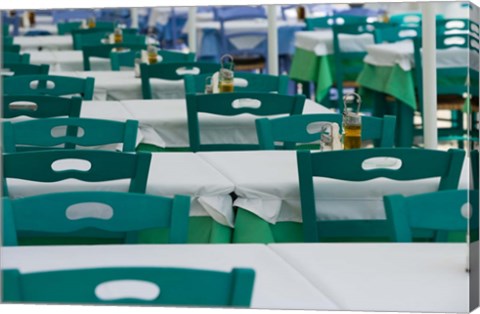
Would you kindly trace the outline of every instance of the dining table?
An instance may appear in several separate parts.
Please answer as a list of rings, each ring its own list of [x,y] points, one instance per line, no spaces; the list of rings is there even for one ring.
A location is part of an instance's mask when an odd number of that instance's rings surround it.
[[[196,153],[209,163],[233,183],[236,197],[233,204],[237,211],[233,238],[233,242],[253,242],[257,243],[286,242],[303,242],[302,217],[301,201],[297,165],[296,151],[271,151],[204,152]],[[361,220],[370,221],[385,221],[386,217],[383,199],[384,195],[394,194],[411,195],[438,191],[440,178],[399,181],[386,178],[378,178],[362,182],[358,182],[316,177],[314,181],[314,191],[317,219],[323,221]],[[465,158],[458,189],[469,189],[469,159]],[[387,158],[371,161],[372,167],[387,167],[396,162]]]
[[[251,302],[251,308],[260,309],[273,309],[338,310],[337,305],[327,297],[287,262],[266,246],[258,244],[242,245],[205,245],[197,244],[195,245],[106,245],[84,246],[58,246],[2,247],[0,258],[2,269],[16,269],[24,273],[85,268],[120,267],[169,267],[230,272],[234,268],[249,268],[255,270],[255,278]],[[136,284],[135,291],[124,291],[130,294],[137,295],[148,292],[145,286]],[[112,286],[109,295],[113,295],[118,288]]]

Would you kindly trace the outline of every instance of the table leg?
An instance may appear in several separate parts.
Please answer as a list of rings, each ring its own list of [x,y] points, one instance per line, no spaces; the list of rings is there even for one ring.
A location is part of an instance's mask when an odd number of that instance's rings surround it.
[[[402,102],[397,99],[397,115],[396,146],[399,147],[410,147],[413,145],[414,129],[414,112],[413,108]]]

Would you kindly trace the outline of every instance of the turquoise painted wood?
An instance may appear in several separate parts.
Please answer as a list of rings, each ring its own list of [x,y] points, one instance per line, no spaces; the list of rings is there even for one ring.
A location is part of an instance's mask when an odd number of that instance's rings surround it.
[[[2,49],[2,52],[6,52],[15,53],[19,54],[21,49],[20,45],[16,44],[12,44],[10,45],[3,45],[1,49]]]
[[[59,35],[63,35],[70,34],[77,31],[81,30],[81,28],[82,22],[65,22],[61,23],[57,23],[57,31]],[[96,21],[96,27],[92,29],[87,29],[95,32],[102,31],[113,31],[116,25],[116,23],[112,22]]]
[[[342,25],[361,24],[365,24],[367,21],[367,17],[361,16],[349,16],[343,15],[345,16],[330,16],[310,18],[305,18],[306,28],[307,30],[312,31],[318,29],[330,29],[334,25]]]
[[[32,303],[94,304],[118,304],[190,306],[250,307],[255,278],[255,270],[246,268],[233,268],[231,272],[180,268],[126,267],[118,267],[116,268],[97,268],[31,273],[22,274],[17,269],[3,270],[4,296],[4,301],[9,302]],[[160,290],[159,294],[151,300],[144,300],[130,297],[112,300],[105,300],[100,298],[95,291],[100,284],[120,280],[136,280],[153,284]]]
[[[49,65],[45,64],[40,65],[28,64],[15,63],[11,64],[5,63],[3,65],[3,69],[7,69],[12,72],[13,72],[13,75],[36,75],[38,74],[43,75],[47,75],[49,71]]]
[[[387,219],[391,230],[391,237],[394,242],[412,242],[412,231],[414,228],[421,229],[427,229],[437,231],[467,231],[468,225],[468,221],[466,217],[462,215],[462,206],[471,202],[475,203],[474,199],[469,199],[470,191],[466,190],[447,190],[405,197],[401,195],[394,195],[384,196],[384,201]],[[477,206],[471,206],[471,231],[478,230],[478,193],[476,193],[477,201]]]
[[[471,163],[471,167],[473,176],[473,187],[475,190],[479,190],[480,181],[479,164],[479,151],[474,149],[470,152]]]
[[[337,123],[340,128],[340,132],[342,132],[342,114],[331,114],[315,114],[299,115],[269,119],[263,118],[256,120],[257,135],[259,140],[260,148],[266,150],[272,150],[277,148],[286,149],[295,149],[298,143],[311,143],[320,139],[320,132],[308,133],[308,127],[311,123],[320,122],[328,122]],[[362,140],[380,140],[379,147],[393,147],[395,140],[395,125],[396,117],[386,115],[382,118],[367,116],[362,116]],[[284,142],[280,147],[276,146],[274,142]]]
[[[83,60],[83,67],[85,71],[90,71],[91,69],[90,57],[93,57],[109,59],[111,53],[113,49],[123,48],[123,51],[117,53],[120,54],[127,53],[129,50],[132,51],[146,50],[147,46],[146,44],[137,44],[121,43],[119,44],[103,44],[91,45],[81,47]]]
[[[401,181],[440,177],[439,190],[452,190],[457,189],[465,155],[464,150],[451,149],[447,152],[434,150],[403,148],[372,148],[370,149],[361,149],[312,153],[308,151],[298,151],[297,155],[304,237],[306,242],[318,242],[323,235],[332,236],[325,232],[333,229],[337,230],[335,236],[344,236],[348,237],[359,236],[367,237],[382,234],[381,227],[387,232],[386,221],[370,221],[366,220],[350,221],[317,221],[313,177],[322,177],[357,182],[361,182],[383,177]],[[400,159],[402,163],[398,170],[383,168],[364,170],[361,163],[373,157],[390,157]],[[367,228],[365,224],[376,225],[376,228]],[[334,228],[328,225],[339,226]]]
[[[36,196],[20,198],[13,200],[7,198],[3,199],[5,235],[3,245],[8,246],[18,246],[17,233],[30,233],[53,234],[69,236],[75,232],[92,228],[113,233],[126,233],[125,243],[137,243],[138,232],[152,228],[168,228],[168,243],[186,243],[188,234],[188,227],[190,204],[190,197],[178,195],[171,198],[135,193],[107,192],[87,191],[89,192],[73,192],[46,194]],[[102,206],[105,210],[97,209],[99,216],[88,214],[83,215],[76,213],[83,218],[72,219],[68,217],[74,217],[74,206],[84,206],[83,211],[87,203],[91,206]]]
[[[85,78],[70,77],[66,76],[46,75],[23,75],[19,76],[5,77],[3,80],[3,92],[7,95],[41,95],[62,96],[78,94],[85,100],[93,100],[94,84],[94,78],[89,77]],[[35,82],[39,82],[36,85]]]
[[[180,62],[164,63],[160,63],[148,65],[143,63],[140,66],[143,99],[152,99],[152,94],[150,82],[150,79],[155,78],[167,80],[179,80],[183,79],[185,75],[192,74],[193,71],[198,72],[194,74],[216,73],[220,68],[220,64],[213,63],[191,62]],[[181,72],[185,71],[185,73]]]
[[[81,109],[82,99],[79,97],[64,98],[55,96],[33,95],[4,95],[2,105],[3,118],[13,118],[19,116],[26,116],[34,118],[44,118],[65,116],[70,117],[79,117]],[[21,103],[30,103],[34,106],[21,106]]]
[[[2,41],[3,45],[13,45],[13,37],[11,36],[3,36]]]
[[[374,34],[375,43],[379,44],[382,43],[392,43],[404,40],[416,38],[417,36],[421,36],[421,29],[420,25],[416,26],[399,26],[392,23],[390,27],[376,28]]]
[[[207,113],[225,116],[233,116],[245,113],[261,116],[276,115],[280,114],[297,115],[302,113],[305,100],[305,95],[299,95],[291,96],[267,93],[251,93],[244,92],[240,93],[226,93],[197,95],[191,94],[187,94],[187,108],[190,148],[192,152],[203,151],[242,150],[260,149],[258,144],[201,144],[199,122],[199,113]],[[238,100],[244,100],[246,99],[253,100],[259,102],[259,107],[256,108],[249,106],[234,108],[234,102]]]
[[[9,121],[3,122],[3,134],[4,152],[10,153],[25,150],[31,151],[35,150],[54,149],[58,144],[65,148],[74,148],[77,146],[89,147],[112,144],[123,144],[122,152],[134,152],[136,147],[136,140],[138,129],[138,121],[134,120],[128,120],[125,122],[106,120],[82,118],[50,118],[46,119],[29,120],[13,123]],[[59,134],[55,134],[55,128],[65,127],[64,131]]]
[[[79,30],[72,32],[73,42],[73,46],[74,50],[81,50],[84,46],[97,45],[102,44],[102,40],[108,37],[113,32],[104,30],[100,31],[96,31],[95,29],[92,30]],[[126,34],[122,34],[122,43],[127,44],[136,44],[141,45],[146,43],[146,35]]]
[[[287,75],[281,75],[277,76],[273,75],[261,74],[245,72],[235,72],[234,75],[236,79],[240,81],[241,84],[246,84],[246,86],[238,85],[234,87],[234,92],[275,92],[282,95],[289,95],[288,89],[289,79]],[[187,94],[204,94],[206,79],[212,74],[202,74],[193,76],[189,75],[184,77],[185,90]]]
[[[124,52],[116,52],[112,51],[110,54],[111,66],[113,71],[119,71],[121,66],[128,67],[134,67],[135,58],[140,58],[140,51],[131,49],[130,51]],[[177,51],[159,50],[158,49],[157,53],[161,58],[161,62],[195,62],[195,53],[185,53]]]
[[[335,85],[338,92],[338,96],[337,105],[339,109],[343,108],[343,94],[344,80],[349,76],[357,77],[363,69],[363,60],[366,55],[366,51],[359,51],[353,52],[343,51],[340,46],[340,42],[339,38],[344,35],[351,35],[374,34],[375,26],[367,24],[355,24],[353,25],[337,25],[333,26],[333,42],[334,54],[335,76]]]
[[[12,178],[41,182],[56,182],[67,179],[72,178],[88,182],[98,182],[123,179],[131,179],[128,192],[145,193],[149,170],[151,157],[151,153],[139,152],[134,154],[130,153],[116,152],[96,150],[56,150],[29,152],[11,153],[3,153],[3,174],[5,193],[7,196],[8,186],[5,179]],[[65,160],[66,159],[74,159],[91,164],[88,170],[71,169],[59,170],[57,171],[52,169],[52,164],[57,161]]]
[[[463,145],[463,141],[466,135],[464,130],[463,121],[464,95],[469,93],[469,87],[465,82],[469,70],[468,67],[460,67],[456,68],[443,68],[437,69],[437,103],[439,109],[444,109],[451,110],[452,116],[457,118],[452,120],[452,127],[443,127],[438,129],[439,140],[459,140],[459,145]],[[416,131],[419,133],[423,132],[423,69],[423,65],[421,52],[422,42],[422,37],[418,37],[414,39],[414,54],[415,66],[414,70],[415,84],[417,89],[418,111],[422,114],[421,127]],[[437,35],[436,41],[437,45],[437,51],[453,48],[461,48],[468,49],[470,40],[475,40],[467,34],[451,34],[449,35]]]
[[[30,62],[30,54],[26,53],[20,54],[21,53],[9,52],[2,52],[2,63],[9,64],[29,64]]]

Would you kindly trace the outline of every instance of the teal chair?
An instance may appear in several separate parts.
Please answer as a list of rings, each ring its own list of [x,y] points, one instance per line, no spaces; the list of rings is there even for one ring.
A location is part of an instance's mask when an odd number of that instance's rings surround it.
[[[480,180],[479,176],[480,178],[479,167],[480,169],[479,160],[479,153],[478,149],[472,149],[470,152],[471,163],[471,167],[473,176],[473,189],[478,190],[479,190]]]
[[[443,127],[438,129],[438,135],[440,141],[444,140],[448,141],[453,140],[458,140],[459,147],[463,147],[463,141],[466,139],[467,131],[464,127],[463,118],[463,111],[466,99],[463,97],[469,93],[469,87],[465,82],[469,70],[468,67],[459,67],[455,68],[437,68],[437,110],[447,110],[451,111],[452,115],[451,127]],[[414,39],[414,58],[415,62],[414,75],[417,92],[418,110],[422,117],[420,126],[416,128],[415,133],[417,135],[423,134],[423,117],[424,113],[423,108],[423,62],[421,53],[422,43],[422,37],[418,37]],[[453,48],[460,48],[469,49],[469,41],[476,41],[478,45],[478,40],[466,34],[451,34],[447,35],[440,35],[436,37],[437,51],[445,50]],[[478,107],[471,109],[478,112]]]
[[[454,18],[452,19],[445,19],[437,20],[436,23],[436,31],[437,35],[445,35],[460,31],[462,31],[468,34],[470,23],[469,19],[465,18],[466,19],[458,18]]]
[[[3,66],[4,69],[8,69],[10,71],[14,73],[12,74],[16,76],[19,75],[33,75],[42,74],[47,75],[49,72],[49,65],[45,64],[40,65],[28,64],[14,63],[12,64],[4,63]]]
[[[23,274],[19,270],[13,269],[3,270],[4,296],[3,301],[8,302],[31,303],[95,304],[106,304],[182,306],[225,307],[250,307],[256,273],[253,269],[235,268],[230,272],[224,272],[209,270],[178,268],[131,267],[116,267],[114,268],[101,268],[73,269],[56,271],[27,273]],[[132,296],[128,295],[118,299],[110,300],[102,298],[97,288],[106,283],[132,281],[154,285],[159,293],[153,297],[139,298],[137,293],[130,292]]]
[[[374,35],[375,43],[379,44],[382,43],[392,43],[404,40],[412,39],[418,37],[416,36],[421,36],[421,26],[402,26],[392,25],[389,27],[376,28],[374,31]]]
[[[384,197],[384,201],[387,219],[391,229],[392,242],[412,242],[414,229],[428,230],[450,232],[467,231],[468,223],[467,216],[463,216],[462,211],[462,206],[467,203],[471,203],[470,232],[478,234],[478,191],[460,190],[447,190],[405,197],[401,195],[390,195]]]
[[[323,17],[305,18],[306,30],[311,31],[318,29],[330,29],[334,25],[344,25],[359,24],[363,24],[367,23],[367,17],[361,16],[327,16]]]
[[[134,67],[135,63],[135,58],[140,58],[140,51],[131,49],[130,51],[122,52],[117,52],[113,51],[110,53],[111,67],[113,71],[119,71],[121,67]],[[177,51],[162,50],[158,50],[156,55],[160,56],[160,62],[195,62],[195,53],[185,53]]]
[[[93,57],[109,59],[111,54],[112,50],[117,49],[123,49],[118,54],[128,53],[130,51],[138,51],[147,48],[146,44],[132,44],[123,43],[119,44],[101,44],[89,46],[84,46],[80,49],[82,50],[83,64],[84,71],[90,71],[91,69],[90,57]]]
[[[3,198],[3,204],[4,246],[18,246],[18,238],[23,233],[33,233],[65,235],[86,229],[98,229],[106,232],[125,233],[125,243],[138,243],[138,232],[153,228],[168,228],[168,243],[186,243],[187,239],[190,203],[190,196],[177,196],[171,198],[135,193],[86,191],[86,192],[70,192],[39,195],[15,199]],[[81,212],[88,209],[86,203],[109,209],[106,211],[100,211],[95,214]],[[83,205],[84,207],[75,212],[74,207]]]
[[[79,117],[81,109],[82,99],[78,97],[65,98],[53,96],[21,95],[4,95],[2,105],[3,118],[12,118],[20,116],[27,116],[33,118],[40,118],[59,117],[63,116],[70,117]]]
[[[182,62],[162,63],[163,62],[155,64],[140,64],[141,81],[143,98],[146,99],[152,99],[152,94],[150,82],[150,79],[179,80],[183,79],[185,75],[192,74],[193,71],[195,75],[209,73],[213,73],[219,71],[221,65],[214,63],[188,62]]]
[[[13,45],[13,37],[11,36],[3,36],[2,41],[3,45]]]
[[[443,151],[406,148],[373,148],[369,149],[360,149],[313,153],[305,150],[297,151],[297,161],[299,178],[304,238],[305,242],[317,242],[326,237],[343,237],[380,238],[385,237],[389,234],[386,220],[340,220],[318,221],[314,189],[314,177],[322,177],[348,181],[361,182],[383,177],[394,180],[404,181],[440,177],[439,190],[450,190],[457,189],[465,154],[464,150],[451,149],[447,152]],[[365,160],[379,157],[389,157],[401,160],[401,166],[397,170],[386,168],[364,169],[362,165]]]
[[[69,22],[57,23],[57,30],[59,35],[64,35],[69,34],[80,31],[80,32],[85,31],[91,31],[95,32],[102,31],[112,31],[115,29],[116,23],[112,22],[108,22],[96,21],[96,28],[82,29],[81,30],[82,22]]]
[[[338,92],[337,107],[338,109],[343,108],[343,88],[349,88],[358,89],[358,85],[356,82],[357,77],[363,69],[363,60],[367,53],[366,51],[357,51],[353,52],[349,51],[342,51],[340,44],[340,37],[343,35],[354,35],[371,34],[373,38],[373,34],[376,26],[369,24],[359,24],[355,25],[341,25],[333,26],[333,46],[334,54],[335,76],[335,86]]]
[[[8,52],[15,53],[19,54],[21,49],[21,46],[17,44],[12,44],[8,45],[3,45],[2,48],[2,52]]]
[[[2,52],[2,57],[3,63],[1,64],[14,64],[12,63],[19,64],[29,64],[30,62],[30,54],[26,53],[21,54],[12,52]]]
[[[291,96],[265,93],[245,93],[228,93],[197,95],[191,94],[187,94],[187,110],[190,148],[192,152],[203,151],[245,150],[259,149],[259,144],[202,144],[200,138],[199,117],[199,113],[206,113],[224,116],[233,116],[246,113],[258,116],[278,115],[282,114],[291,115],[298,115],[302,113],[306,96],[302,95]],[[256,104],[236,107],[236,103],[246,99],[256,102]]]
[[[421,24],[422,20],[422,13],[418,12],[410,12],[408,13],[394,14],[389,17],[389,22],[393,24],[408,26],[418,26]],[[441,14],[437,14],[436,17],[436,22],[440,21],[444,19],[444,16]]]
[[[273,75],[262,74],[243,72],[236,72],[234,75],[239,84],[235,85],[234,90],[236,92],[275,92],[282,95],[288,95],[288,90],[289,78],[285,75],[281,75],[277,76]],[[212,74],[202,74],[193,76],[189,75],[184,77],[184,83],[186,94],[200,94],[204,93],[206,80]]]
[[[98,32],[82,33],[72,33],[73,39],[73,46],[74,50],[81,50],[83,46],[99,45],[104,43],[103,41],[113,32],[97,31]],[[144,35],[127,34],[123,34],[123,39],[122,44],[129,44],[146,45],[146,36]]]
[[[145,193],[149,171],[151,155],[148,153],[129,153],[95,150],[66,150],[54,150],[30,152],[8,153],[3,153],[3,163],[4,195],[8,195],[8,192],[6,179],[13,178],[41,182],[56,182],[67,179],[76,179],[88,182],[96,182],[125,179],[131,179],[128,192]],[[71,169],[56,171],[51,166],[57,161],[66,159],[77,159],[90,164],[90,170],[85,170]]]
[[[42,75],[23,75],[19,76],[5,77],[3,81],[3,92],[7,95],[40,95],[63,96],[67,96],[79,94],[84,100],[93,100],[94,84],[94,78],[89,77],[85,78],[70,77],[64,76]],[[39,82],[36,85],[35,82]]]
[[[309,125],[318,122],[330,122],[339,124],[341,133],[342,125],[342,114],[317,114],[297,115],[270,119],[266,118],[257,119],[256,122],[257,135],[259,140],[260,148],[266,150],[272,150],[277,148],[286,149],[295,149],[299,143],[311,143],[320,139],[320,132],[309,133],[308,129]],[[362,116],[362,141],[367,140],[378,140],[380,147],[394,147],[395,123],[396,117],[387,115],[381,118],[366,116]],[[283,142],[283,145],[279,147],[274,144],[277,142]]]
[[[136,140],[138,128],[138,121],[132,120],[128,120],[124,122],[105,120],[82,118],[49,118],[23,121],[13,123],[9,121],[3,121],[3,145],[4,152],[11,153],[18,151],[29,151],[51,149],[57,148],[56,146],[73,149],[77,146],[88,147],[112,144],[122,144],[122,152],[134,152],[136,147]],[[61,128],[66,127],[57,134],[54,133],[56,128]]]

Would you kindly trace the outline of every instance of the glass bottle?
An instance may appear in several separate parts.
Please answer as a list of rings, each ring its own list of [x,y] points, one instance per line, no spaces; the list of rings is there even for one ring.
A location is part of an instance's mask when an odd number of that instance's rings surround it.
[[[94,17],[90,17],[87,21],[87,24],[88,28],[95,28],[96,26],[96,22]]]
[[[117,27],[114,32],[114,43],[122,43],[123,39],[123,33],[121,28]]]
[[[221,66],[222,66],[219,72],[219,80],[218,84],[219,92],[222,93],[229,92],[233,92],[234,90],[234,81],[233,62],[233,58],[232,56],[227,54],[227,55],[222,56],[221,61]],[[229,66],[229,68],[225,67],[227,66],[226,60],[231,59]]]
[[[305,20],[306,16],[306,11],[304,6],[300,5],[298,6],[297,6],[296,10],[297,14],[297,18],[300,22],[301,21]]]
[[[147,49],[148,61],[149,64],[153,64],[157,63],[158,56],[157,54],[157,50],[155,46],[151,45],[149,45]]]
[[[354,149],[361,148],[362,141],[361,140],[361,134],[362,128],[361,117],[359,114],[361,103],[361,99],[359,95],[355,93],[344,95],[344,103],[343,122],[342,120],[343,128],[343,141],[344,149]],[[356,97],[358,101],[357,112],[353,112],[352,108],[347,108],[347,103],[351,98],[355,99]]]

